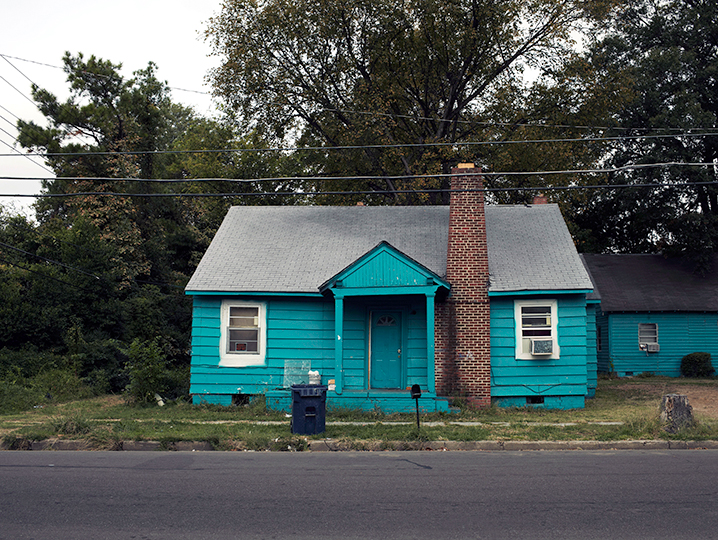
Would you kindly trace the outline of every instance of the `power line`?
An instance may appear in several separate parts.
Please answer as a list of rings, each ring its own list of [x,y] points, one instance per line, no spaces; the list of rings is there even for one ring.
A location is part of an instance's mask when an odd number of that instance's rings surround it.
[[[2,242],[0,242],[0,246],[22,253],[26,255],[34,257],[46,262],[64,267],[64,268],[75,271],[94,278],[98,280],[102,278],[94,274],[85,271],[76,267],[70,266],[63,263],[34,254],[13,246]]]
[[[44,157],[77,157],[100,156],[151,155],[171,155],[194,154],[267,152],[334,151],[380,149],[436,147],[460,147],[560,143],[579,143],[646,140],[709,137],[718,136],[718,132],[702,132],[698,133],[683,133],[679,134],[620,136],[604,137],[541,139],[489,141],[474,141],[407,143],[362,145],[295,147],[239,148],[192,150],[156,150],[146,151],[134,150],[118,152],[112,151],[84,152],[32,152],[25,155]],[[0,157],[15,157],[15,154],[0,154]]]
[[[37,104],[30,98],[6,79],[0,75],[0,79],[10,86],[10,87],[18,93],[25,99],[30,102],[33,106],[37,107]]]
[[[0,57],[4,59],[12,66],[19,71],[13,64],[9,62],[8,58],[38,65],[63,70],[64,72],[65,67],[26,59],[4,54],[0,53]],[[201,91],[168,86],[166,87],[173,90],[204,95],[210,95],[210,92]],[[82,69],[82,73],[101,78],[109,78],[108,76],[101,74],[86,71]],[[20,73],[27,78],[21,71]]]
[[[186,183],[219,182],[245,184],[268,182],[315,181],[338,181],[355,180],[359,181],[414,180],[445,178],[450,178],[454,174],[436,174],[383,176],[365,176],[361,175],[339,176],[312,176],[270,177],[243,179],[223,178],[216,177],[206,178],[160,179],[147,179],[123,177],[118,178],[110,177],[26,177],[0,176],[0,180],[27,181],[44,181],[48,180],[63,181],[85,182],[89,181],[114,183],[119,182],[150,183],[164,183],[169,184]],[[486,171],[478,173],[467,173],[467,176],[497,177],[504,176],[549,176],[567,174],[607,174],[634,170],[676,167],[716,167],[718,164],[711,162],[664,162],[660,163],[634,164],[611,168],[575,169],[532,171]]]
[[[441,123],[455,123],[486,126],[517,127],[552,128],[569,129],[596,130],[613,130],[622,131],[638,129],[649,131],[661,131],[665,130],[684,131],[686,128],[673,128],[669,127],[661,128],[629,128],[617,126],[596,126],[582,125],[560,124],[550,124],[538,122],[525,122],[521,121],[509,122],[465,120],[455,120],[432,117],[419,116],[390,113],[382,113],[370,111],[355,111],[344,109],[338,109],[328,108],[323,111],[330,112],[338,112],[349,114],[409,119],[416,120],[431,121]],[[289,107],[290,103],[278,103]],[[699,128],[702,129],[711,129],[709,128]]]
[[[645,188],[656,189],[704,186],[718,186],[718,181],[708,181],[704,182],[676,182],[657,184],[608,184],[586,185],[505,187],[454,190],[450,189],[427,189],[380,190],[340,191],[310,191],[266,192],[234,192],[212,193],[144,193],[109,192],[83,192],[56,194],[39,194],[35,195],[19,194],[0,194],[0,197],[67,198],[93,196],[98,197],[102,196],[126,198],[205,198],[220,197],[225,198],[273,196],[278,197],[292,196],[299,197],[307,196],[312,197],[318,196],[367,195],[429,194],[448,193],[482,192],[486,193],[536,191],[544,192],[549,191],[610,190],[632,188]]]
[[[20,155],[27,158],[32,164],[42,168],[50,173],[54,175],[54,171],[43,165],[34,161],[32,156],[22,153],[11,145],[4,141],[0,140],[0,142],[15,152],[17,153],[11,155]],[[0,131],[1,131],[13,139],[16,142],[20,142],[11,133],[4,129],[0,127]]]
[[[89,289],[75,284],[65,280],[60,279],[50,275],[32,269],[26,266],[0,258],[0,262],[11,265],[41,276],[73,287],[82,290],[89,291]]]
[[[509,122],[467,120],[454,120],[416,115],[409,115],[393,113],[383,113],[372,111],[357,111],[348,109],[332,108],[323,108],[324,112],[337,112],[349,114],[426,121],[443,122],[454,122],[464,124],[488,126],[552,128],[567,129],[598,130],[631,130],[636,128],[628,128],[617,126],[594,126],[588,125],[554,124],[539,122],[518,121]],[[7,59],[11,59],[64,71],[65,67],[0,53],[1,57],[17,70],[21,71],[11,63]],[[168,86],[168,89],[203,95],[211,95],[211,92]],[[664,127],[666,128],[637,128],[647,131],[659,131],[664,130],[683,131],[684,128]],[[106,75],[83,71],[82,72],[96,77],[109,78]],[[275,103],[278,105],[287,106],[291,103]],[[24,73],[20,72],[23,76],[27,77]]]
[[[39,88],[39,86],[15,65],[11,63],[5,55],[0,54],[0,55],[8,64],[33,85]],[[14,89],[18,92],[36,108],[40,110],[38,104],[32,99],[16,88],[5,79],[0,77]],[[63,127],[62,130],[66,136],[77,139],[77,140],[82,141],[77,136],[77,135],[69,131],[67,128]],[[28,155],[34,155],[32,154],[25,154]]]

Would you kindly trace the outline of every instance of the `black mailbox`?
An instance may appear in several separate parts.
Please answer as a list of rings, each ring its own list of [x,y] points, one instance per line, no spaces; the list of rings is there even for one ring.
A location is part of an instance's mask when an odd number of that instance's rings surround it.
[[[421,396],[421,390],[420,385],[414,384],[411,388],[411,398],[416,399],[416,408],[417,426],[417,430],[421,429],[420,428],[419,413],[419,408],[418,401]]]

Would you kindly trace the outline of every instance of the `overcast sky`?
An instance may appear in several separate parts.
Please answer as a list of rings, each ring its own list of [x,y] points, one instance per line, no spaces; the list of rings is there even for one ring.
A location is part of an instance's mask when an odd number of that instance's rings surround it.
[[[3,29],[0,36],[0,82],[0,177],[37,177],[49,175],[41,159],[4,156],[15,153],[10,146],[21,150],[15,141],[17,118],[42,123],[44,118],[33,104],[30,95],[31,82],[54,93],[63,101],[68,97],[66,78],[61,68],[63,53],[94,55],[123,65],[122,75],[129,78],[134,70],[145,68],[150,60],[158,66],[158,78],[167,82],[172,89],[172,100],[194,107],[200,114],[210,116],[216,111],[204,79],[209,69],[217,64],[217,59],[209,57],[210,48],[203,38],[206,21],[221,10],[221,0],[125,0],[121,2],[78,0],[67,2],[59,0],[8,1],[3,4]],[[0,194],[37,194],[40,189],[39,181],[14,181],[0,178]],[[0,204],[26,213],[34,198],[0,197]]]

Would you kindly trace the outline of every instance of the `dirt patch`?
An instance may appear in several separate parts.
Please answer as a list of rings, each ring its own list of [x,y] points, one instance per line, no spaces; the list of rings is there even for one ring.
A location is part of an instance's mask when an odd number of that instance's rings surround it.
[[[671,393],[683,394],[688,396],[688,400],[695,413],[701,413],[707,416],[718,418],[718,388],[702,386],[680,386],[678,390]]]
[[[615,387],[617,390],[634,393],[639,392],[645,396],[653,396],[660,400],[665,394],[675,394],[686,395],[694,413],[702,414],[714,418],[718,418],[718,386],[697,384],[682,384],[668,382],[664,383],[644,383],[628,384]]]

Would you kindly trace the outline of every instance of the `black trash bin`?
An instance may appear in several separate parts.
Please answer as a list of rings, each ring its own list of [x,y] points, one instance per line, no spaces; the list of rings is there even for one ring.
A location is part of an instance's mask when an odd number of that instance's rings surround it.
[[[321,433],[325,431],[326,400],[327,385],[316,385],[300,384],[291,386],[292,392],[292,433],[309,435]]]

